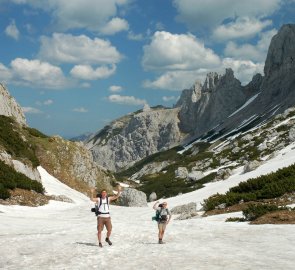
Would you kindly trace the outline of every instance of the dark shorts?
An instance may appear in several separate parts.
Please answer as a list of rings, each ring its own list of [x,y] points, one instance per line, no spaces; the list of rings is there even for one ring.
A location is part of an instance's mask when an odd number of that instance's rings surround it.
[[[107,231],[111,231],[112,227],[111,218],[109,217],[99,217],[98,215],[97,220],[97,229],[98,231],[102,231],[104,227],[105,226],[107,230]]]

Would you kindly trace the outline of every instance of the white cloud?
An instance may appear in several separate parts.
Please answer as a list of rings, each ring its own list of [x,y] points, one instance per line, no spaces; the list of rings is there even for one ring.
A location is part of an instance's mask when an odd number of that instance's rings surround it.
[[[121,92],[123,90],[122,86],[114,85],[113,85],[109,87],[109,91],[114,92]]]
[[[220,41],[243,38],[249,38],[254,36],[258,33],[259,33],[266,27],[272,24],[272,21],[270,20],[261,21],[257,19],[253,18],[245,17],[239,17],[234,21],[227,24],[224,24],[217,27],[213,32],[213,38]]]
[[[265,17],[272,14],[279,9],[280,5],[284,0],[249,0],[245,1],[229,0],[173,0],[174,5],[178,12],[177,20],[185,23],[190,29],[194,30],[203,26],[208,27],[213,27],[222,23],[226,19],[231,18],[248,16],[251,17]]]
[[[58,89],[62,89],[70,86],[73,82],[72,83],[65,77],[61,68],[39,60],[32,60],[21,58],[17,58],[12,60],[10,64],[10,68],[5,66],[0,63],[0,80],[6,83],[10,83],[16,85],[26,86],[36,88]]]
[[[178,98],[177,97],[173,96],[163,96],[162,99],[165,103],[166,102],[174,101]]]
[[[33,86],[31,87],[53,88],[57,88],[55,89],[66,87],[68,83],[61,69],[46,62],[42,62],[38,60],[30,60],[21,58],[17,58],[11,62],[11,69],[12,79],[13,83],[20,85]]]
[[[92,39],[84,35],[74,36],[70,34],[54,33],[51,38],[44,36],[41,37],[41,46],[39,56],[42,59],[59,63],[87,64],[110,64],[117,63],[121,60],[122,56],[121,55],[114,46],[112,46],[110,42],[102,39],[96,38]]]
[[[0,80],[5,82],[9,81],[12,77],[12,73],[11,70],[1,63],[0,64]]]
[[[255,63],[251,61],[243,60],[237,60],[230,58],[226,58],[224,59],[223,60],[223,64],[222,68],[223,70],[226,68],[231,68],[234,72],[236,78],[240,80],[242,84],[246,84],[251,81],[252,77],[256,74],[259,73],[263,74],[264,63]]]
[[[144,81],[143,83],[143,87],[147,88],[158,89],[176,91],[181,91],[181,90],[190,88],[196,80],[203,80],[209,70],[203,69],[198,69],[200,70],[190,71],[169,71],[164,73],[154,80],[153,81],[149,80]]]
[[[24,113],[27,114],[39,114],[43,113],[43,112],[36,108],[30,107],[22,107]]]
[[[78,107],[80,108],[74,108],[73,111],[75,112],[82,113],[86,113],[89,111],[83,107]]]
[[[141,34],[136,34],[131,31],[129,31],[127,37],[129,40],[138,41],[140,41],[144,39],[143,35]]]
[[[260,39],[257,43],[256,45],[248,44],[249,43],[238,45],[237,43],[233,42],[229,42],[226,46],[224,52],[225,56],[234,58],[240,60],[250,60],[255,62],[256,61],[260,62],[265,61],[269,45],[272,37],[277,33],[277,32],[276,28],[266,32],[261,33],[260,35]]]
[[[104,26],[101,29],[101,33],[108,35],[113,35],[117,33],[122,31],[126,31],[129,29],[129,25],[127,21],[123,19],[117,17],[115,18],[114,18],[110,21]]]
[[[16,40],[20,39],[19,38],[20,33],[18,29],[14,20],[12,20],[10,24],[6,27],[5,32],[6,35]]]
[[[148,45],[144,46],[144,53],[142,61],[142,64],[145,70],[194,70],[200,68],[211,68],[220,64],[220,59],[212,50],[205,47],[203,43],[191,34],[172,34],[168,32],[160,31],[162,32],[157,32],[153,35],[151,43]]]
[[[110,95],[108,98],[109,101],[113,103],[116,103],[126,105],[143,105],[147,103],[145,100],[136,98],[133,96],[128,96],[114,95]]]
[[[61,31],[64,31],[72,29],[86,29],[92,31],[97,32],[106,25],[112,18],[116,17],[119,10],[123,8],[128,6],[130,0],[69,0],[47,0],[45,5],[44,1],[28,0],[14,0],[15,3],[22,4],[26,3],[37,9],[41,9],[50,14],[55,28]]]
[[[76,78],[86,80],[91,80],[104,79],[109,77],[115,73],[116,69],[116,65],[112,65],[109,69],[107,66],[102,66],[95,69],[94,69],[89,65],[75,65],[70,72],[71,75]]]

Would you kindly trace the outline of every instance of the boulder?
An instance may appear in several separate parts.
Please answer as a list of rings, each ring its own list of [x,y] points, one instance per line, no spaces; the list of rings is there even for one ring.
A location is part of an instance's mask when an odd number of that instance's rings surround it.
[[[196,209],[196,203],[192,202],[191,203],[183,205],[177,206],[171,209],[171,213],[174,215],[180,215],[175,219],[181,220],[193,218],[197,216],[198,215]]]
[[[155,192],[152,192],[149,196],[149,200],[150,202],[155,201],[157,200],[157,196]]]
[[[147,198],[145,193],[132,188],[125,188],[118,200],[118,202],[120,206],[137,207],[146,207],[147,205]]]
[[[289,137],[290,142],[294,142],[295,140],[295,127],[294,126],[290,129],[289,133],[288,137]]]
[[[188,174],[188,178],[193,181],[197,181],[203,178],[204,176],[205,178],[205,176],[202,171],[193,171]]]
[[[254,170],[260,166],[261,164],[260,162],[255,160],[255,161],[248,162],[244,167],[244,173],[246,173]]]
[[[179,167],[179,169],[178,167],[176,171],[175,169],[175,177],[178,178],[186,179],[188,176],[188,171],[186,167]]]

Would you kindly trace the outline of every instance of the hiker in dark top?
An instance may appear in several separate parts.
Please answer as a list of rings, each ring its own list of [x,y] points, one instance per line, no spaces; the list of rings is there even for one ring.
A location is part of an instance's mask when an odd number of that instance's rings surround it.
[[[90,199],[97,204],[98,209],[97,216],[97,227],[98,235],[99,247],[102,247],[101,238],[101,234],[104,226],[106,227],[107,231],[107,235],[105,241],[110,245],[112,245],[112,242],[110,241],[110,237],[112,230],[112,226],[110,214],[109,209],[109,204],[110,202],[115,200],[119,197],[121,193],[121,188],[119,184],[118,186],[118,191],[117,195],[108,197],[107,195],[107,191],[106,190],[102,190],[99,196],[95,197],[94,195],[95,193],[95,189],[91,189],[91,197]]]
[[[154,210],[158,211],[159,216],[158,221],[158,227],[159,231],[158,236],[159,240],[159,244],[163,244],[163,238],[167,224],[169,224],[170,221],[172,216],[168,208],[167,207],[167,202],[164,202],[161,204],[160,205],[158,200],[154,205],[153,208]]]

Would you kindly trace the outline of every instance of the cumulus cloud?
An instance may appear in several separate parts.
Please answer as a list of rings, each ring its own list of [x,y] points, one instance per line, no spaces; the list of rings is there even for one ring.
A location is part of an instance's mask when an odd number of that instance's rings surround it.
[[[6,27],[5,32],[6,35],[16,40],[20,39],[19,38],[20,33],[18,29],[14,20],[12,20],[10,24]]]
[[[129,25],[127,21],[123,19],[117,17],[115,18],[114,18],[110,21],[104,26],[101,29],[101,33],[108,35],[113,35],[117,33],[122,31],[126,31],[129,29]]]
[[[75,112],[82,113],[86,113],[89,111],[83,107],[78,107],[80,108],[74,108],[73,111]]]
[[[130,0],[82,0],[84,1],[76,0],[47,0],[45,5],[44,1],[28,0],[12,0],[18,4],[28,4],[37,9],[41,9],[51,15],[52,21],[54,25],[55,29],[59,29],[60,31],[64,31],[72,29],[86,29],[91,31],[98,32],[112,20],[112,18],[116,17],[119,10],[124,8],[128,6]]]
[[[54,33],[51,38],[44,36],[41,37],[41,45],[39,55],[40,58],[49,61],[53,61],[59,63],[87,64],[110,64],[117,63],[121,60],[122,56],[121,55],[114,46],[112,46],[110,42],[102,39],[96,38],[92,39],[84,35],[75,36],[70,34]]]
[[[43,112],[36,108],[30,107],[22,107],[23,112],[26,114],[39,114],[43,113]]]
[[[158,31],[153,35],[151,44],[144,46],[144,53],[142,61],[142,65],[145,70],[192,70],[200,68],[211,68],[220,64],[220,58],[210,49],[205,47],[205,45],[192,34],[173,34],[163,31]]]
[[[128,96],[114,95],[110,95],[108,98],[109,101],[113,103],[121,104],[126,105],[143,105],[147,104],[146,100],[135,98],[137,97],[132,96]]]
[[[261,1],[253,0],[244,1],[230,0],[173,0],[174,5],[178,12],[177,20],[183,22],[192,30],[194,30],[204,26],[207,27],[214,27],[222,23],[226,19],[231,18],[248,16],[251,17],[264,17],[273,14],[280,6],[280,4],[284,1],[280,0],[259,0]]]
[[[235,77],[239,79],[243,85],[244,85],[251,81],[252,77],[256,74],[259,73],[263,74],[264,63],[255,63],[251,61],[247,60],[237,60],[230,58],[224,58],[223,61],[222,69],[229,68],[229,67],[234,71],[235,75]]]
[[[116,65],[112,65],[109,69],[107,66],[102,66],[95,69],[94,69],[89,65],[75,65],[70,72],[70,74],[74,77],[78,79],[89,80],[93,80],[104,79],[109,77],[115,73],[116,69]]]
[[[261,21],[257,19],[253,18],[245,17],[239,17],[234,21],[227,24],[224,24],[217,27],[213,32],[213,38],[220,41],[243,38],[249,38],[254,36],[262,31],[263,29],[272,24],[272,21],[270,20]]]
[[[51,88],[56,88],[56,89],[64,87],[69,83],[64,76],[62,70],[58,67],[50,64],[46,62],[42,62],[39,60],[30,60],[21,58],[17,58],[11,62],[11,70],[10,68],[12,82],[16,84],[30,86],[34,87]]]
[[[113,85],[109,87],[109,91],[114,92],[121,92],[123,90],[122,86],[114,85]]]
[[[12,77],[12,73],[11,70],[1,63],[0,64],[0,80],[5,82],[9,81]]]
[[[143,87],[147,88],[158,89],[176,91],[181,91],[181,90],[190,88],[195,81],[198,80],[202,80],[205,78],[206,74],[210,70],[202,69],[198,69],[200,70],[190,71],[172,71],[164,72],[164,73],[154,80],[145,80],[143,83]]]
[[[69,81],[65,77],[61,69],[46,62],[42,62],[38,60],[31,60],[20,58],[15,58],[10,64],[10,68],[7,67],[0,63],[0,79],[5,82],[8,82],[13,84],[33,87],[37,88],[38,87],[52,89],[58,89],[63,88],[69,85]]]
[[[259,35],[260,37],[259,41],[255,45],[246,43],[247,44],[243,44],[239,45],[237,43],[233,42],[232,41],[227,44],[224,51],[225,56],[230,57],[241,60],[250,60],[255,62],[256,61],[260,62],[265,61],[269,45],[272,37],[277,33],[277,29],[272,29],[272,30],[265,32],[264,32]]]

